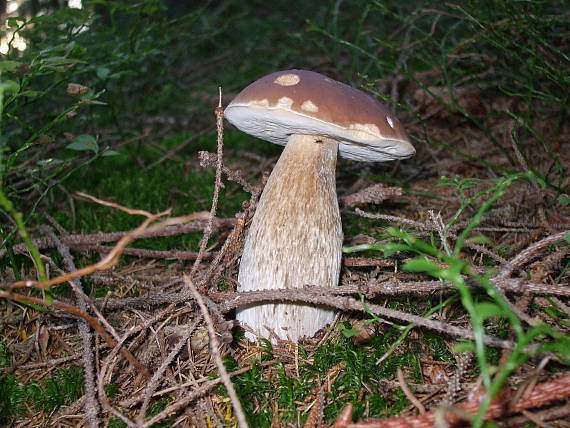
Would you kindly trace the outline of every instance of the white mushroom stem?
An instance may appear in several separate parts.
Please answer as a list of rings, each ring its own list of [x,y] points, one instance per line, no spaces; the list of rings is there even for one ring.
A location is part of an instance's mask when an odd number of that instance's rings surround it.
[[[316,136],[292,135],[268,180],[254,216],[246,239],[238,277],[239,291],[297,288],[306,285],[337,286],[339,277],[343,236],[336,191],[335,172],[338,144],[335,140]],[[333,321],[334,310],[311,305],[283,304],[252,305],[238,310],[236,317],[242,323],[247,325],[263,337],[275,340],[276,336],[296,342],[303,336],[312,336],[317,331]],[[248,334],[249,339],[255,338]]]

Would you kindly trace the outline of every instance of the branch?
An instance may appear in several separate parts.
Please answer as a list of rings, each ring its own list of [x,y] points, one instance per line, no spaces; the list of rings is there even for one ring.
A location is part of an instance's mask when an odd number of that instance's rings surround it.
[[[89,249],[93,246],[108,242],[116,242],[133,231],[121,231],[117,232],[88,234],[71,234],[60,237],[61,242],[73,249]],[[199,232],[203,230],[207,220],[197,219],[187,223],[169,226],[160,229],[143,231],[138,237],[139,239],[172,236],[195,232]],[[236,220],[232,218],[215,218],[213,224],[215,230],[221,228],[227,228],[231,227],[235,224]],[[56,246],[48,236],[36,239],[32,239],[32,243],[40,250]],[[15,254],[25,254],[27,250],[24,244],[17,244],[12,247]],[[6,256],[6,249],[0,249],[0,259]]]
[[[7,288],[10,293],[13,289],[28,287],[44,288],[72,280],[72,279],[87,275],[97,271],[106,270],[110,268],[116,264],[125,247],[134,240],[140,238],[141,234],[146,231],[156,231],[168,226],[184,223],[198,219],[204,218],[204,213],[196,213],[181,217],[170,218],[151,226],[152,222],[171,212],[168,210],[154,215],[146,213],[147,217],[144,222],[135,229],[131,231],[121,238],[112,251],[97,263],[90,265],[46,281],[36,281],[30,280],[20,281],[13,283]]]
[[[370,313],[380,316],[395,319],[409,323],[413,323],[423,327],[457,337],[474,340],[475,336],[472,331],[454,326],[448,323],[424,318],[419,316],[395,310],[367,302],[362,302],[351,297],[330,296],[330,288],[325,288],[327,295],[322,295],[324,289],[308,286],[301,289],[269,290],[246,292],[239,293],[239,295],[220,303],[220,312],[224,313],[241,306],[256,303],[281,301],[279,302],[308,303],[315,305],[321,305],[340,309]],[[511,340],[503,340],[493,336],[484,335],[483,340],[485,344],[502,348],[511,349],[515,346]]]
[[[192,282],[189,276],[185,276],[185,282],[193,293],[196,300],[201,310],[205,320],[210,339],[210,346],[218,371],[230,398],[240,427],[243,428],[249,428],[240,402],[223,362],[219,351],[220,343],[219,343],[212,319],[202,297]]]
[[[85,321],[102,337],[109,347],[114,348],[116,344],[115,340],[109,335],[99,323],[97,319],[85,313],[73,306],[54,300],[49,304],[42,299],[33,297],[15,294],[5,291],[0,291],[0,298],[4,298],[24,303],[30,303],[43,306],[47,308],[53,308],[61,310]],[[121,348],[121,354],[135,367],[138,372],[142,373],[145,377],[151,377],[148,369],[139,363],[129,350],[125,348]]]
[[[95,378],[95,370],[93,358],[92,339],[92,335],[88,324],[83,320],[78,321],[78,328],[82,342],[83,348],[82,357],[84,369],[85,401],[83,407],[90,427],[98,427],[100,422],[98,416],[100,410],[99,405],[96,399]],[[61,243],[51,227],[45,226],[40,229],[44,234],[48,235],[55,244],[63,260],[66,269],[72,271],[76,269],[73,259],[68,247]],[[70,281],[70,284],[75,293],[78,307],[82,312],[87,313],[87,297],[83,292],[78,278]]]

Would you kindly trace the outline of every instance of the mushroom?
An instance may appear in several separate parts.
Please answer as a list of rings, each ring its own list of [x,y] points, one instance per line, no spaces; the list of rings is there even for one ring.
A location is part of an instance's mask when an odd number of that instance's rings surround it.
[[[413,155],[415,151],[400,123],[386,107],[368,94],[315,72],[303,70],[286,70],[270,74],[252,83],[236,96],[227,107],[224,114],[228,121],[244,132],[285,147],[266,184],[247,234],[238,274],[238,291],[299,288],[308,285],[327,287],[337,286],[340,272],[343,235],[336,192],[335,173],[337,154],[349,159],[371,162],[404,159]],[[307,304],[264,303],[245,306],[237,311],[236,317],[239,322],[247,325],[260,336],[275,342],[277,338],[296,342],[304,336],[313,336],[317,331],[333,321],[334,310]],[[245,333],[249,339],[256,340],[252,334]]]

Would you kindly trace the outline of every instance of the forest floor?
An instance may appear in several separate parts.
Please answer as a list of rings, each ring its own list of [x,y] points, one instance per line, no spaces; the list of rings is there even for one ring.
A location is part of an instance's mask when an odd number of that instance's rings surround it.
[[[570,163],[570,121],[546,101],[500,94],[484,80],[446,87],[443,68],[437,68],[377,81],[375,89],[406,109],[398,114],[418,151],[411,160],[382,164],[366,164],[338,159],[337,185],[345,238],[341,280],[336,290],[302,287],[294,293],[261,292],[248,295],[236,292],[237,272],[245,235],[263,185],[279,156],[279,149],[269,148],[225,124],[224,135],[214,111],[218,95],[213,88],[191,93],[189,102],[212,107],[210,116],[144,114],[131,117],[128,135],[118,133],[114,125],[97,131],[110,150],[129,154],[106,157],[92,167],[97,177],[79,174],[74,181],[58,183],[59,190],[30,231],[30,241],[18,240],[0,250],[4,276],[0,293],[0,397],[0,422],[14,426],[155,426],[235,426],[247,419],[250,426],[359,427],[452,426],[483,423],[483,416],[501,426],[567,426],[570,415],[570,200],[568,196]],[[284,298],[336,308],[335,324],[298,343],[249,342],[233,320],[235,308],[253,301],[279,300]],[[314,57],[314,69],[342,81],[344,76]],[[42,278],[29,248],[36,248],[47,279]],[[237,93],[238,87],[223,95],[224,106]],[[61,136],[62,145],[79,141],[73,136]],[[38,145],[35,159],[48,157]],[[24,165],[13,177],[23,178]]]

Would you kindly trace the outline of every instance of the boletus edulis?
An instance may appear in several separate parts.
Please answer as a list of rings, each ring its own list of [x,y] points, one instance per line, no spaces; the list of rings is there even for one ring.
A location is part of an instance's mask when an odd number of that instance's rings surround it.
[[[224,116],[240,130],[259,138],[285,147],[266,184],[247,234],[238,277],[238,292],[268,289],[291,289],[309,285],[324,287],[336,287],[339,280],[343,234],[336,191],[335,172],[337,153],[346,158],[366,162],[387,161],[407,158],[416,153],[403,127],[387,107],[368,94],[315,72],[303,70],[286,70],[270,74],[252,83],[237,95],[225,110]],[[304,336],[313,336],[317,331],[333,321],[335,313],[332,309],[305,304],[277,303],[252,304],[238,310],[236,316],[239,322],[247,325],[261,337],[268,338],[274,342],[278,338],[296,342]],[[248,333],[247,338],[256,339]]]

